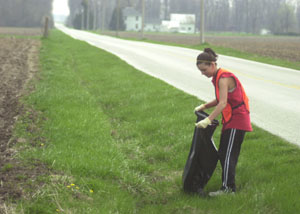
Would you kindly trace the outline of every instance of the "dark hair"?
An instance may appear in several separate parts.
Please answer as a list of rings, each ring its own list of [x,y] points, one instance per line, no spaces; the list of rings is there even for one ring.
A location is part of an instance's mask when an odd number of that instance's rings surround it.
[[[206,63],[204,64],[209,65],[213,62],[216,62],[218,57],[218,55],[210,48],[205,48],[203,52],[202,53],[198,55],[196,64],[199,65],[197,64]]]

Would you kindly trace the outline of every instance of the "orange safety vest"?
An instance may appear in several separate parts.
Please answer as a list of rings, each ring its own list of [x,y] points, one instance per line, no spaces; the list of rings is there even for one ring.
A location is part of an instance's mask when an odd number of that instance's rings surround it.
[[[241,106],[241,105],[245,105],[247,111],[250,112],[249,104],[249,100],[239,80],[233,75],[234,79],[235,77],[236,84],[239,84],[242,90],[243,102],[242,102],[236,106],[232,107],[227,101],[227,103],[226,107],[223,109],[222,114],[222,124],[229,122],[232,116],[232,111],[237,108]],[[217,73],[216,80],[215,90],[216,94],[216,98],[219,103],[219,80],[222,74],[225,73],[231,73],[227,71],[222,69],[219,69]]]

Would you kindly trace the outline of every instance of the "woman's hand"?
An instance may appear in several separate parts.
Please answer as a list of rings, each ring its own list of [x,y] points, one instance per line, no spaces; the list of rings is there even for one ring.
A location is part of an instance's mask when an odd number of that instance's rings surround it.
[[[205,129],[208,125],[211,125],[211,121],[207,116],[206,118],[202,120],[195,124],[195,125],[197,128],[201,128]]]
[[[205,104],[201,104],[201,105],[196,107],[194,110],[195,112],[202,111],[206,109]]]

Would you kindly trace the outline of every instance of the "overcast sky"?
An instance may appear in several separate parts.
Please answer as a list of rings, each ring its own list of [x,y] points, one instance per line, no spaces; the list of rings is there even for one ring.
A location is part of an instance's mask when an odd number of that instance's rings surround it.
[[[58,15],[67,15],[65,16],[69,15],[68,0],[54,0],[53,3],[53,14]],[[296,5],[296,0],[288,0],[288,2],[292,3],[292,4]]]
[[[68,0],[54,0],[53,3],[53,11],[52,9],[53,14],[58,15],[69,15],[69,13]]]

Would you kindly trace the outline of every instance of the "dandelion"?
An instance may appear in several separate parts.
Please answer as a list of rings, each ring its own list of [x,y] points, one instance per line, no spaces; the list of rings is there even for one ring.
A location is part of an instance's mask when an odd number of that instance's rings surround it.
[[[72,183],[71,186],[75,186],[76,185]]]
[[[90,191],[90,193],[93,193],[94,192],[91,188]]]

